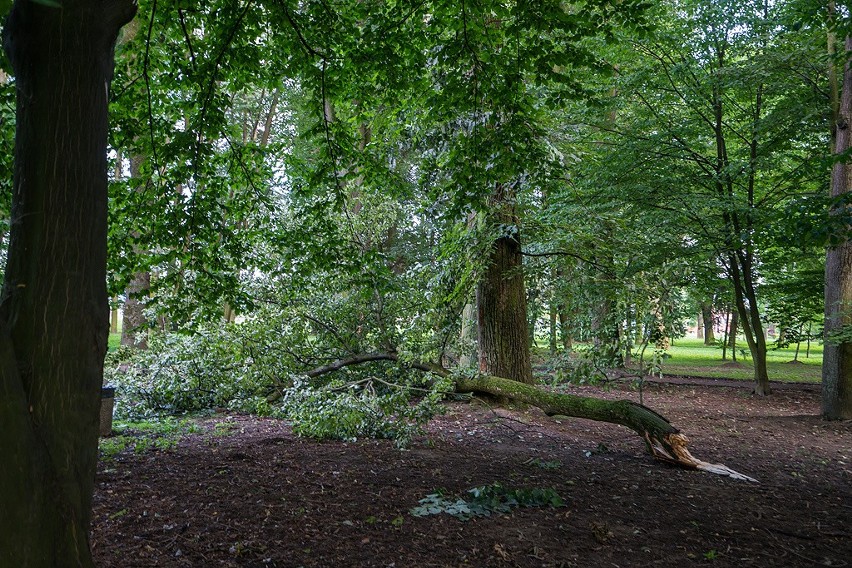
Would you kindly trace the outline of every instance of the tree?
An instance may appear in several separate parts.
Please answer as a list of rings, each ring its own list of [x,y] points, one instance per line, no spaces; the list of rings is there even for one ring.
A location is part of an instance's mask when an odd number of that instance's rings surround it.
[[[825,327],[826,341],[823,354],[823,393],[822,412],[825,417],[831,419],[852,419],[852,342],[847,331],[852,323],[852,242],[845,236],[841,241],[828,247],[826,255],[825,282]],[[852,36],[847,36],[845,42],[845,62],[837,124],[835,154],[836,158],[831,177],[831,195],[837,202],[831,213],[838,217],[849,208],[848,197],[852,191],[852,166],[849,162],[849,154],[852,149],[852,62]]]
[[[491,215],[505,231],[492,245],[487,265],[476,288],[479,367],[481,371],[525,383],[533,383],[530,349],[530,340],[527,328],[527,303],[522,262],[519,221],[512,204],[507,202],[505,196],[497,196]]]
[[[16,140],[12,218],[8,258],[0,307],[0,389],[3,408],[0,412],[0,454],[5,458],[0,474],[0,500],[3,504],[3,528],[0,532],[0,557],[6,566],[92,566],[88,538],[96,461],[101,384],[109,321],[106,285],[107,189],[107,119],[108,89],[113,74],[113,51],[119,29],[133,17],[137,7],[131,0],[67,0],[58,8],[35,2],[15,0],[4,29],[4,46],[13,67],[17,92]]]
[[[754,363],[755,393],[770,393],[760,291],[768,276],[763,272],[762,256],[771,243],[766,236],[784,214],[786,204],[808,191],[817,192],[822,174],[817,158],[824,152],[824,134],[818,127],[828,114],[820,106],[819,92],[809,84],[803,86],[802,77],[818,85],[813,68],[821,55],[807,35],[776,24],[778,7],[762,2],[714,2],[689,0],[678,3],[665,15],[659,35],[651,42],[636,42],[630,71],[619,74],[619,91],[630,95],[619,115],[622,126],[612,136],[616,150],[609,153],[611,171],[600,173],[625,195],[622,200],[652,209],[681,227],[681,237],[700,250],[708,265],[721,267],[733,289],[737,314]]]

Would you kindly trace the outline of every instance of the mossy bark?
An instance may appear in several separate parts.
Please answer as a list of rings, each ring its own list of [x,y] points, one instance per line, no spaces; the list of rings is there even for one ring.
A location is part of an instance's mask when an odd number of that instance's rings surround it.
[[[488,394],[500,400],[510,400],[535,406],[551,416],[561,415],[623,425],[638,433],[645,442],[649,452],[657,459],[682,466],[749,481],[755,480],[719,464],[713,464],[699,460],[691,455],[687,448],[688,439],[664,417],[646,406],[625,400],[615,401],[554,392],[539,386],[490,375],[480,375],[473,378],[454,376],[446,369],[434,363],[422,362],[406,362],[407,367],[424,371],[443,377],[453,377],[456,392],[472,392]],[[307,372],[307,376],[314,377],[350,366],[376,361],[399,361],[396,352],[377,352],[356,355]],[[269,396],[270,401],[280,398],[280,392]]]
[[[748,481],[756,481],[723,465],[703,462],[691,455],[687,448],[688,439],[664,417],[646,406],[625,400],[615,401],[548,391],[538,386],[520,383],[495,376],[481,376],[474,378],[456,378],[456,390],[460,392],[479,392],[528,404],[539,408],[549,415],[561,415],[623,425],[637,433],[644,441],[649,452],[657,459],[689,468],[697,469]]]
[[[512,191],[498,188],[497,196],[492,199],[491,221],[505,226],[505,234],[496,240],[492,245],[489,263],[476,289],[478,348],[480,372],[497,375],[528,384],[533,382],[527,315],[527,306],[521,252],[520,230],[513,206],[514,195],[503,195]]]
[[[649,408],[631,401],[623,400],[615,401],[548,391],[538,386],[523,384],[494,376],[482,376],[472,379],[457,379],[456,384],[457,390],[463,392],[480,392],[517,401],[537,407],[549,416],[560,415],[618,424],[629,428],[639,434],[649,446],[648,450],[654,452],[650,446],[654,440],[664,440],[669,436],[680,433],[678,429],[671,425],[667,419]]]

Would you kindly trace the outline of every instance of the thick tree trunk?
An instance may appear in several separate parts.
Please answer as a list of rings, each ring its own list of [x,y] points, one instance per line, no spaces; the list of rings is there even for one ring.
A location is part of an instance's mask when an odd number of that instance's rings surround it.
[[[529,340],[527,330],[527,310],[519,232],[511,207],[507,203],[498,202],[495,207],[503,209],[497,213],[497,222],[515,227],[515,232],[501,237],[493,244],[489,264],[476,290],[479,358],[479,369],[484,373],[493,374],[524,383],[533,383]]]
[[[4,28],[4,44],[15,72],[17,95],[17,120],[12,223],[5,283],[0,302],[0,454],[4,462],[0,470],[0,565],[12,567],[92,566],[88,538],[97,451],[100,393],[109,322],[109,310],[106,283],[107,189],[107,102],[113,66],[113,49],[118,29],[134,15],[137,5],[130,1],[63,0],[61,9],[30,1],[16,0]]]
[[[822,408],[823,415],[829,419],[852,419],[852,341],[832,340],[831,335],[852,324],[852,243],[847,238],[838,246],[828,249],[826,257],[825,286],[825,331],[827,339],[824,347],[823,362],[823,385]],[[837,124],[835,155],[845,154],[852,145],[852,74],[848,59],[852,54],[852,37],[847,37],[845,43],[847,61],[844,71],[839,113]],[[852,191],[852,166],[848,158],[836,163],[832,171],[831,191],[832,197],[839,197]],[[833,211],[835,215],[841,212]]]

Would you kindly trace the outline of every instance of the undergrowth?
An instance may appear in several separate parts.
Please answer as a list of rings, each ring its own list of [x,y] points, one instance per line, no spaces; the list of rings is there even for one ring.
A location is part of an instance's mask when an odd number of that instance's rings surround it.
[[[428,495],[419,501],[420,504],[409,511],[411,515],[418,517],[440,514],[447,514],[462,521],[467,521],[474,517],[489,516],[494,513],[505,513],[516,507],[541,507],[545,506],[556,507],[564,506],[564,500],[551,488],[512,489],[504,487],[498,483],[472,488],[466,491],[467,497],[448,497],[440,491]]]

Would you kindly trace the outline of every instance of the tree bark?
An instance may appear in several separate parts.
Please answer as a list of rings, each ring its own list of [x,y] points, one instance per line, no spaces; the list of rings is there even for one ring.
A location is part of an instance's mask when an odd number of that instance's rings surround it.
[[[745,262],[741,256],[738,260],[732,258],[731,263],[735,292],[736,312],[739,316],[740,322],[752,357],[754,369],[754,393],[763,396],[771,394],[768,374],[767,359],[767,343],[759,313],[754,285],[751,276],[753,272],[750,262]],[[736,340],[736,328],[732,321],[732,332],[730,336],[732,340]],[[732,358],[735,358],[735,350],[732,344]]]
[[[119,311],[116,307],[115,309],[111,309],[110,316],[110,333],[118,333],[119,329]],[[119,300],[115,299],[113,300],[116,302]]]
[[[736,341],[739,325],[739,316],[736,307],[730,314],[729,326],[726,338],[727,346],[731,353],[732,361],[736,362],[737,359],[736,354]]]
[[[134,273],[126,289],[126,299],[123,307],[122,318],[122,324],[121,345],[143,349],[147,349],[147,333],[148,329],[147,320],[144,313],[144,297],[148,294],[150,287],[150,272],[146,271]]]
[[[696,459],[687,449],[688,439],[664,417],[643,405],[625,400],[609,400],[550,392],[534,385],[523,384],[493,376],[482,376],[471,379],[456,378],[456,390],[460,392],[480,392],[532,405],[539,408],[549,416],[562,415],[622,425],[636,432],[645,441],[647,450],[657,459],[682,466],[749,481],[757,481],[720,464],[712,464]]]
[[[715,345],[714,323],[714,319],[712,307],[713,307],[712,303],[701,303],[701,312],[703,321],[704,337],[704,345]]]
[[[531,384],[533,380],[529,340],[527,330],[527,309],[522,262],[520,237],[516,219],[510,205],[501,198],[495,203],[496,213],[492,213],[496,221],[508,227],[514,227],[514,232],[500,237],[493,245],[488,265],[476,289],[479,361],[479,367],[482,372],[501,376],[516,381]]]
[[[852,325],[852,244],[847,237],[837,246],[828,249],[826,255],[825,282],[825,331],[827,340],[824,347],[822,409],[823,416],[828,419],[852,419],[852,342],[830,338],[832,334]],[[837,124],[835,155],[842,155],[848,152],[852,144],[852,73],[849,60],[852,55],[852,37],[847,37],[845,41],[847,60],[844,70],[838,119]],[[831,196],[837,198],[849,193],[852,180],[852,165],[847,157],[834,164],[831,181]],[[837,209],[831,214],[841,214]]]
[[[552,356],[557,353],[557,307],[551,302],[549,309],[549,351]]]
[[[459,361],[459,366],[463,368],[471,367],[474,364],[477,350],[475,344],[477,332],[476,331],[476,309],[473,303],[466,303],[463,309],[460,336],[460,340],[462,352]]]
[[[118,31],[137,11],[134,1],[63,0],[61,9],[26,0],[16,0],[3,30],[4,46],[14,69],[17,93],[16,143],[11,232],[4,287],[0,301],[0,453],[5,461],[0,469],[0,566],[31,567],[92,566],[88,534],[96,463],[103,364],[109,327],[109,307],[106,286],[108,88],[112,77],[114,45]]]
[[[147,334],[149,327],[144,311],[145,305],[145,297],[149,294],[151,282],[151,273],[146,270],[134,273],[125,291],[126,297],[122,313],[122,324],[121,345],[143,349],[147,349]],[[130,157],[130,175],[132,179],[140,180],[142,163],[144,159],[142,155],[137,154]],[[134,254],[141,255],[145,252],[134,244]],[[136,191],[141,191],[145,184],[138,186]]]
[[[563,307],[561,305],[558,313],[559,321],[559,331],[563,347],[566,351],[573,349],[573,342],[569,327],[569,319],[567,314],[563,311]]]

